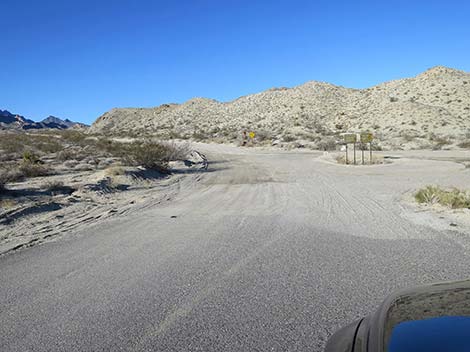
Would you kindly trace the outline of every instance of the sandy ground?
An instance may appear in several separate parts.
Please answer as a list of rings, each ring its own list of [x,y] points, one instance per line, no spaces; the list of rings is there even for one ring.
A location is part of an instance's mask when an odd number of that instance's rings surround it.
[[[118,201],[111,206],[117,210],[109,217],[92,218],[94,214],[84,208],[82,216],[91,218],[41,245],[0,256],[0,300],[6,308],[0,312],[0,349],[9,351],[110,350],[241,351],[321,351],[327,338],[340,326],[371,312],[393,290],[416,284],[470,277],[470,232],[467,226],[468,213],[417,206],[410,199],[415,190],[428,184],[465,188],[470,182],[470,172],[462,163],[469,154],[464,152],[413,152],[385,153],[396,157],[389,164],[368,166],[344,166],[333,163],[334,156],[320,152],[245,149],[222,145],[196,144],[196,148],[206,155],[209,161],[208,170],[178,176],[166,186],[121,192],[123,197],[148,198],[139,204],[127,205],[122,213]],[[157,202],[170,193],[171,201]],[[0,233],[11,230],[4,226]]]
[[[170,201],[177,195],[182,186],[198,182],[201,177],[200,172],[206,170],[207,164],[205,157],[197,152],[188,157],[191,164],[180,162],[170,162],[173,174],[167,175],[154,171],[148,171],[137,168],[117,167],[127,171],[122,175],[109,175],[106,169],[78,172],[69,172],[55,176],[39,177],[9,186],[10,191],[3,197],[0,209],[0,255],[59,238],[63,235],[109,218],[130,214]],[[48,191],[41,187],[44,182],[62,181],[66,186],[64,190]]]

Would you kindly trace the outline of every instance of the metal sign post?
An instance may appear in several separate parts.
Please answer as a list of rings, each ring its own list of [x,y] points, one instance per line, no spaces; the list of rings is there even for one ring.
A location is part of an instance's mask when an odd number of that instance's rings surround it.
[[[354,165],[356,165],[356,142],[354,142]]]
[[[364,163],[364,144],[365,144],[369,143],[370,155],[370,159],[369,161],[371,165],[372,163],[372,146],[373,134],[369,132],[365,132],[360,134],[360,139],[362,146],[362,153],[363,165]]]
[[[343,139],[346,147],[345,150],[346,154],[345,161],[346,159],[346,164],[349,164],[348,153],[348,144],[353,144],[354,146],[354,165],[356,162],[356,154],[355,150],[356,146],[355,143],[357,142],[357,138],[356,134],[350,133],[347,133],[343,134]]]

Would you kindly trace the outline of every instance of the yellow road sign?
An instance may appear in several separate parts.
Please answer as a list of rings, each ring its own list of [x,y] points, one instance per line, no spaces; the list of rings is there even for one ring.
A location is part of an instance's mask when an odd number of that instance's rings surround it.
[[[249,135],[249,136],[252,140],[255,136],[255,133],[254,132],[250,132]]]
[[[347,134],[343,134],[343,139],[345,143],[355,143],[357,139],[357,138],[356,134],[350,133],[345,133]]]
[[[360,139],[361,143],[368,143],[372,142],[373,138],[373,134],[369,132],[365,132],[360,134]]]

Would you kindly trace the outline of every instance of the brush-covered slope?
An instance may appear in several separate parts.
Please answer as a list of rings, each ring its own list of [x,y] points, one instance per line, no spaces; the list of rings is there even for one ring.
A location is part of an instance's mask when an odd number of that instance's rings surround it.
[[[443,137],[451,144],[463,139],[470,129],[470,73],[439,66],[412,78],[391,81],[366,89],[351,89],[314,81],[292,88],[276,88],[224,103],[209,99],[199,98],[192,99],[182,104],[167,104],[154,108],[123,108],[113,109],[98,118],[91,127],[91,132],[122,134],[155,134],[161,136],[229,141],[237,139],[244,129],[256,131],[260,139],[278,139],[288,141],[300,140],[318,142],[328,136],[335,139],[339,132],[369,130],[374,132],[385,145],[399,146],[405,144],[416,144],[423,145]]]

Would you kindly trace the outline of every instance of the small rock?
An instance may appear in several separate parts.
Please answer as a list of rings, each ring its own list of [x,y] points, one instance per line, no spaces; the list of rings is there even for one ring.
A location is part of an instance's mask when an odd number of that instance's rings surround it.
[[[450,226],[455,227],[459,226],[457,224],[452,222],[451,224],[450,222]]]

